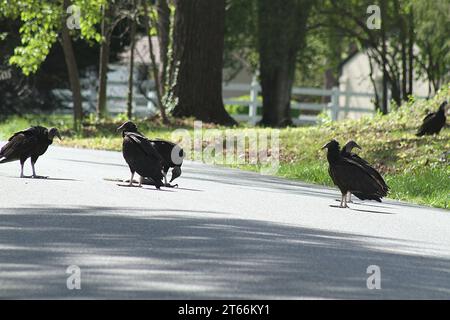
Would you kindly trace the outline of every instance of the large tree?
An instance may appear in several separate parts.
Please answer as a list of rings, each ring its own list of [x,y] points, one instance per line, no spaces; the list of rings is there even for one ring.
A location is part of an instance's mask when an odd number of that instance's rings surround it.
[[[63,48],[73,100],[74,122],[75,128],[79,125],[83,117],[81,91],[77,63],[72,43],[72,29],[81,29],[80,35],[87,40],[99,40],[99,36],[94,27],[98,20],[100,6],[104,0],[90,1],[80,0],[36,1],[30,0],[22,1],[16,0],[8,2],[4,0],[0,2],[0,15],[14,19],[20,18],[22,25],[20,29],[21,45],[15,48],[14,54],[8,61],[19,67],[26,76],[36,72],[47,57],[54,43],[59,40]],[[79,8],[83,8],[83,14],[77,21],[73,21],[74,11],[70,13],[67,9],[74,4]],[[73,22],[77,22],[78,25],[73,25]]]
[[[259,41],[260,73],[263,101],[263,117],[261,121],[261,125],[272,126],[284,126],[292,124],[290,109],[291,93],[295,75],[296,63],[299,51],[305,44],[306,29],[308,16],[313,2],[309,0],[286,0],[282,1],[264,0],[258,2]]]
[[[175,15],[173,39],[173,58],[171,68],[171,77],[174,81],[174,85],[171,89],[174,103],[173,115],[179,117],[188,117],[192,116],[203,121],[229,125],[236,123],[228,114],[224,108],[222,97],[222,79],[224,36],[225,0],[208,1],[202,0],[175,0]]]
[[[409,20],[414,21],[415,30],[412,31],[415,36],[415,42],[419,48],[417,56],[418,69],[418,73],[429,80],[429,94],[437,92],[441,86],[450,80],[450,43],[449,38],[450,32],[449,15],[450,6],[448,0],[424,1],[416,0],[412,0],[412,9]]]

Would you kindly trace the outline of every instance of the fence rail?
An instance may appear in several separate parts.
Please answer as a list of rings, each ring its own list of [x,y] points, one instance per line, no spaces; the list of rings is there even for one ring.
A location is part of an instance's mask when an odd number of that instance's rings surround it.
[[[324,97],[329,97],[330,103],[300,102],[291,101],[291,109],[300,111],[300,115],[294,118],[293,122],[297,124],[306,123],[317,122],[317,116],[319,112],[327,111],[333,121],[337,120],[341,111],[348,115],[349,112],[356,113],[374,113],[374,108],[370,106],[364,106],[354,107],[346,105],[342,107],[340,105],[340,98],[343,97],[349,98],[353,97],[374,98],[374,94],[370,93],[340,91],[338,87],[333,87],[332,89],[306,88],[295,87],[291,90],[293,95]],[[242,96],[249,93],[250,98],[247,100],[239,100],[234,98],[228,99],[224,99],[224,104],[229,105],[248,106],[248,114],[231,114],[237,121],[246,121],[254,124],[262,118],[258,114],[258,108],[262,107],[262,101],[258,99],[261,89],[259,84],[254,77],[251,84],[223,84],[223,91],[243,92]]]
[[[303,102],[291,101],[291,109],[299,111],[299,115],[293,118],[294,124],[313,123],[318,121],[318,114],[322,112],[328,112],[330,118],[334,121],[338,119],[342,111],[346,116],[349,112],[359,114],[375,113],[373,106],[348,106],[346,102],[342,107],[340,104],[340,98],[344,96],[347,100],[353,97],[369,98],[373,99],[374,95],[370,93],[341,91],[336,87],[329,89],[294,87],[291,93],[296,96],[319,97],[328,97],[330,102],[326,103],[320,102]],[[224,105],[232,105],[248,107],[248,113],[244,114],[240,114],[232,113],[231,116],[237,120],[256,124],[261,118],[257,110],[262,107],[262,101],[260,97],[261,88],[255,76],[250,84],[239,84],[233,83],[229,84],[223,83],[223,90],[224,94],[228,92],[239,93],[238,96],[249,96],[248,99],[229,98],[224,100]],[[127,86],[126,82],[118,81],[108,81],[108,111],[112,114],[124,113],[126,110],[126,94]],[[146,115],[157,112],[157,110],[153,103],[144,97],[144,96],[137,88],[139,84],[135,83],[133,107],[135,115]],[[84,108],[89,111],[95,111],[96,93],[95,84],[85,82],[82,94],[84,102]],[[53,90],[63,102],[69,109],[71,105],[71,96],[69,90]]]

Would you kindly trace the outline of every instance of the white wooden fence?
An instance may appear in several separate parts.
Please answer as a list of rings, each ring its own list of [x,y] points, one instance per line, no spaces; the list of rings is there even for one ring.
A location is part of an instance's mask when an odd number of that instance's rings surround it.
[[[371,93],[345,92],[336,87],[329,89],[293,87],[292,93],[294,97],[301,96],[328,97],[329,103],[297,102],[292,100],[291,105],[292,110],[299,110],[299,116],[292,119],[295,124],[314,123],[318,121],[317,115],[325,110],[333,121],[338,120],[341,113],[347,115],[349,112],[359,114],[374,113],[374,107],[369,105],[364,106],[352,107],[345,104],[340,106],[340,97],[345,96],[347,101],[352,97],[364,97],[367,101],[375,96]],[[249,95],[249,99],[245,100],[234,98],[224,99],[224,105],[230,105],[244,106],[248,107],[248,114],[231,114],[232,117],[241,122],[257,123],[262,117],[258,114],[258,108],[262,108],[262,102],[260,96],[261,88],[255,76],[250,84],[223,84],[223,93],[231,91],[238,96],[245,96]],[[108,81],[108,112],[112,114],[122,113],[126,112],[126,94],[127,86],[126,82],[118,81]],[[134,87],[134,93],[133,110],[134,114],[140,116],[158,112],[152,102],[147,100],[137,88],[137,82]],[[82,93],[84,101],[84,109],[91,112],[95,111],[95,104],[97,96],[96,87],[92,85],[85,85]],[[71,108],[71,95],[69,90],[59,90],[53,90],[60,98],[67,107],[66,111]]]
[[[345,96],[348,100],[352,97],[361,97],[374,99],[374,95],[371,93],[350,92],[340,91],[338,87],[334,87],[329,89],[294,87],[292,91],[292,95],[299,96],[329,97],[330,103],[313,103],[291,102],[291,108],[300,111],[300,115],[292,120],[296,124],[317,122],[317,115],[323,111],[328,111],[330,118],[334,121],[338,119],[340,112],[347,114],[350,112],[359,114],[374,113],[374,106],[368,106],[353,107],[346,105],[340,107],[340,97]],[[249,122],[254,124],[261,119],[257,111],[262,105],[261,99],[258,98],[261,92],[261,88],[255,77],[251,84],[223,84],[224,93],[229,90],[234,92],[241,91],[243,95],[249,94],[249,100],[231,99],[224,99],[224,105],[231,105],[248,106],[248,114],[231,114],[236,120]]]

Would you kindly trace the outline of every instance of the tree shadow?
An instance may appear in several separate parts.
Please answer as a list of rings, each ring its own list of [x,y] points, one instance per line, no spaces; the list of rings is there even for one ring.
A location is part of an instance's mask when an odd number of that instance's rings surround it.
[[[66,298],[239,299],[353,298],[368,299],[450,298],[450,260],[413,253],[423,244],[397,240],[334,232],[255,220],[235,219],[225,212],[194,211],[178,209],[147,209],[122,207],[89,207],[83,206],[68,208],[38,206],[26,208],[2,208],[0,216],[0,282],[2,286],[0,298]],[[66,268],[72,264],[80,266],[82,273],[82,289],[70,291],[66,287]],[[381,290],[368,290],[366,285],[368,265],[378,265],[381,269]]]

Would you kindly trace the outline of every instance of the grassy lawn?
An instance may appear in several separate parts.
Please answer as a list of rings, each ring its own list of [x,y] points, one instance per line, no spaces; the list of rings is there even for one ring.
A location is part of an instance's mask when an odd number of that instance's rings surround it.
[[[386,116],[378,115],[364,117],[358,120],[348,120],[337,122],[325,121],[318,126],[287,128],[279,131],[280,157],[280,166],[277,175],[291,179],[295,179],[318,184],[332,186],[332,181],[328,175],[325,151],[319,150],[322,145],[334,137],[343,144],[350,139],[356,140],[363,149],[358,153],[382,172],[391,188],[389,198],[448,209],[450,205],[450,159],[442,154],[450,150],[450,129],[445,127],[439,136],[416,137],[414,134],[427,112],[435,111],[442,101],[450,98],[450,87],[448,86],[430,101],[411,101]],[[114,150],[121,150],[121,136],[115,130],[124,120],[119,118],[107,120],[98,123],[94,121],[85,123],[81,132],[72,132],[71,116],[41,115],[29,115],[22,117],[11,117],[0,122],[0,139],[6,139],[14,132],[36,124],[59,127],[65,139],[57,144],[75,147]],[[177,120],[171,127],[164,126],[156,120],[135,120],[141,132],[152,138],[173,139],[172,133],[177,129],[183,128],[192,136],[194,131],[192,118],[185,120]],[[203,124],[203,129],[215,129],[224,134],[228,130],[235,135],[244,132],[270,133],[270,129],[247,127],[243,126],[230,129]],[[257,165],[242,164],[229,166],[255,171],[260,169]]]

